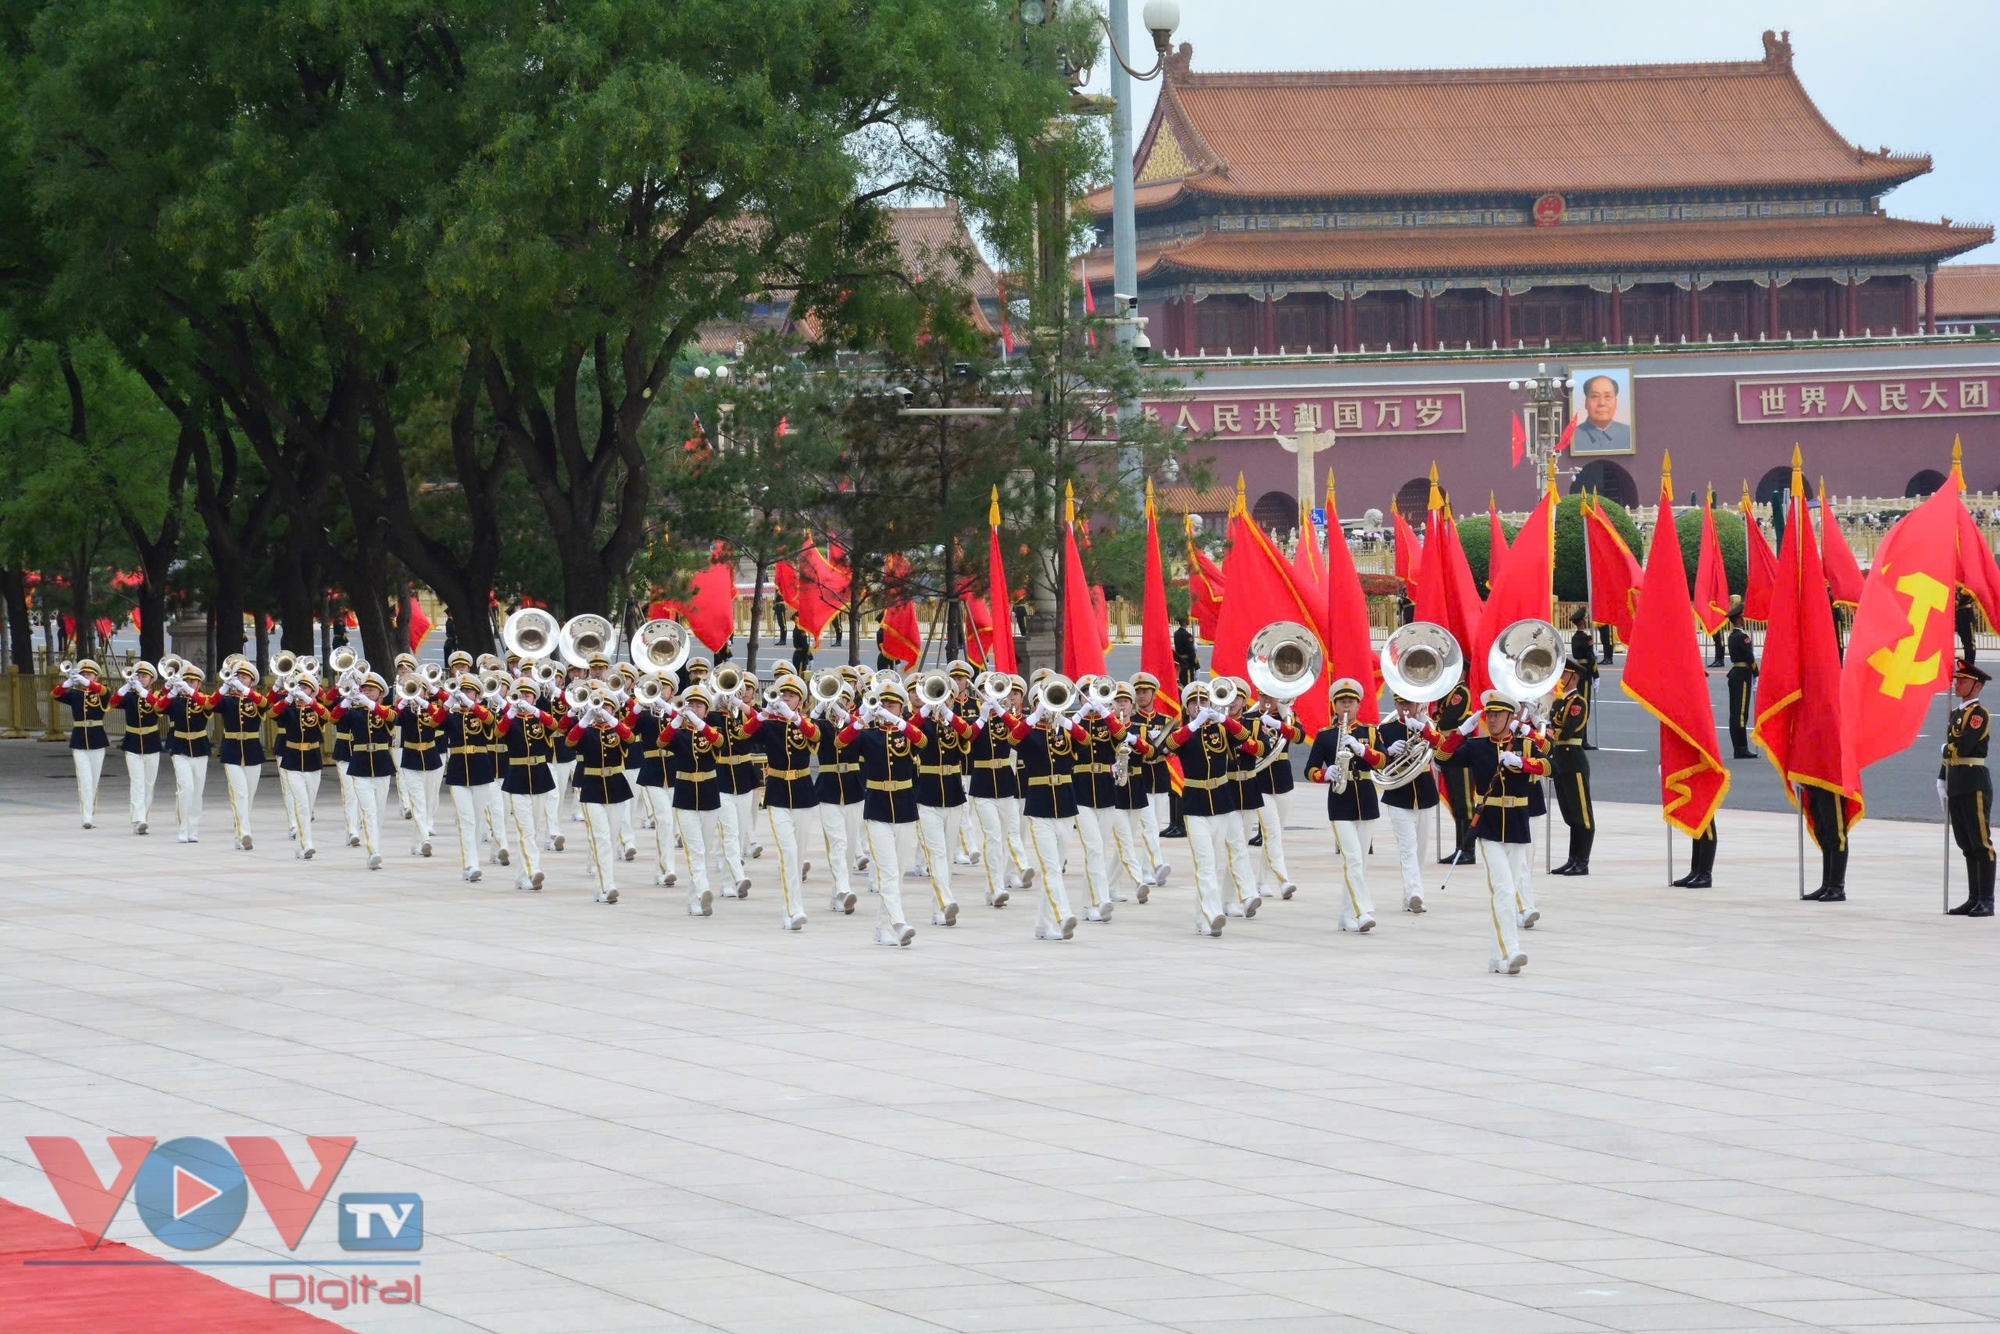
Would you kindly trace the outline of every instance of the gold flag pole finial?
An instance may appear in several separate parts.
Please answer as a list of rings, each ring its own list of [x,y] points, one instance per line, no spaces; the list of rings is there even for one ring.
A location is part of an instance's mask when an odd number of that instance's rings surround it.
[[[1075,521],[1075,510],[1073,482],[1065,482],[1065,522],[1072,525]]]
[[[1429,491],[1427,503],[1427,511],[1437,511],[1443,506],[1443,499],[1438,480],[1438,472],[1436,462],[1432,461],[1429,473]]]
[[[1793,495],[1802,499],[1804,495],[1802,461],[1802,453],[1799,445],[1795,442],[1791,463],[1791,471],[1790,490]]]
[[[1952,477],[1960,490],[1964,490],[1964,480],[1962,472],[1962,445],[1960,436],[1955,434],[1952,449]]]
[[[1156,516],[1154,490],[1154,484],[1152,478],[1148,477],[1146,481],[1146,516],[1149,521],[1156,521]]]
[[[1333,470],[1330,465],[1328,472],[1325,499],[1325,506],[1329,531],[1331,530],[1336,512],[1335,489],[1335,479]]]
[[[1664,450],[1662,458],[1662,492],[1665,504],[1671,507],[1673,494],[1671,470],[1671,450]]]
[[[1547,463],[1546,485],[1548,493],[1552,496],[1556,496],[1557,486],[1557,472],[1555,459],[1552,454]]]
[[[991,497],[989,513],[989,523],[991,528],[998,529],[1001,525],[1001,516],[998,497],[997,484],[991,488]]]
[[[1236,486],[1236,494],[1233,508],[1231,512],[1232,518],[1239,514],[1247,515],[1247,505],[1245,491],[1245,477],[1240,471]]]

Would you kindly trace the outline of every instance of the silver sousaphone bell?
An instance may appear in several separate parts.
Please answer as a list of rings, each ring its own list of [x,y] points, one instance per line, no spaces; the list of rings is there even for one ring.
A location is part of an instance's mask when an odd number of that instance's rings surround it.
[[[1560,634],[1554,625],[1545,621],[1530,618],[1516,621],[1502,629],[1489,648],[1487,671],[1494,688],[1523,708],[1553,691],[1559,680],[1565,659]]]

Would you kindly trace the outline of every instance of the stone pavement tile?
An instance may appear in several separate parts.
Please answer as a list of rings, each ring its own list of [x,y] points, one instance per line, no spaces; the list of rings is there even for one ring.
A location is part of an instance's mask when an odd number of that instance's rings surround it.
[[[1701,1330],[1702,1334],[1729,1334],[1733,1331],[1807,1331],[1818,1327],[1808,1322],[1791,1321],[1742,1308],[1719,1305],[1678,1303],[1672,1304],[1616,1305],[1611,1304],[1552,1308],[1553,1313],[1594,1322],[1603,1328],[1635,1334],[1677,1334]]]
[[[1883,1297],[1870,1299],[1808,1300],[1796,1301],[1758,1301],[1750,1304],[1758,1311],[1820,1326],[1836,1325],[1859,1326],[1966,1324],[1980,1323],[1990,1314],[1910,1299]]]

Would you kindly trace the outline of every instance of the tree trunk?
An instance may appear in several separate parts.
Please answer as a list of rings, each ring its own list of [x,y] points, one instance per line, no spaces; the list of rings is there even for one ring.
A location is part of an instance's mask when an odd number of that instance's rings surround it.
[[[0,570],[0,596],[4,597],[9,634],[8,638],[12,664],[23,674],[32,673],[34,667],[33,644],[33,623],[29,608],[24,572],[18,568]]]
[[[311,655],[317,652],[313,628],[322,608],[317,592],[320,582],[310,554],[294,542],[273,542],[269,556],[278,598],[281,626],[281,647],[297,655]]]
[[[88,545],[79,545],[70,578],[71,600],[71,616],[74,623],[72,650],[76,657],[94,656],[92,649],[94,633],[90,611],[91,577],[91,559]]]
[[[860,562],[856,553],[850,552],[848,556],[849,578],[850,585],[847,634],[848,646],[848,661],[850,665],[859,665],[861,661],[863,586],[859,576]]]
[[[748,627],[748,643],[744,670],[755,673],[760,639],[760,625],[763,602],[763,590],[770,559],[768,550],[760,545],[754,564],[754,578]]]

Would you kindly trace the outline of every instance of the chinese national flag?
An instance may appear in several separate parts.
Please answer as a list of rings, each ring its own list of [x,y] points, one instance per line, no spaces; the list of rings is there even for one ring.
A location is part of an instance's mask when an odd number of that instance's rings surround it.
[[[1223,574],[1220,568],[1194,545],[1191,515],[1186,523],[1189,568],[1188,581],[1192,617],[1195,622],[1201,639],[1213,643],[1220,618],[1224,592]]]
[[[1502,523],[1497,513],[1494,497],[1490,491],[1489,496],[1489,548],[1487,586],[1489,590],[1498,587],[1509,551],[1509,546]]]
[[[991,669],[1011,675],[1018,671],[1010,592],[1005,573],[1000,534],[1000,512],[996,485],[992,490],[989,518],[990,525],[988,598],[992,619],[989,660]]]
[[[1513,549],[1482,610],[1475,637],[1464,643],[1468,665],[1477,665],[1472,674],[1475,691],[1482,691],[1492,685],[1484,669],[1491,645],[1504,627],[1522,619],[1547,620],[1551,614],[1553,563],[1553,518],[1558,499],[1552,482],[1520,531]]]
[[[1771,601],[1777,578],[1777,560],[1755,517],[1752,502],[1746,485],[1739,506],[1745,527],[1746,553],[1746,584],[1744,596],[1744,614],[1749,621],[1768,621]]]
[[[1210,672],[1247,678],[1247,649],[1254,634],[1273,621],[1294,621],[1317,635],[1318,615],[1300,593],[1281,554],[1249,516],[1239,478],[1238,499],[1232,512],[1229,548],[1222,571],[1229,593],[1218,620]],[[1309,689],[1295,702],[1296,717],[1311,735],[1324,728],[1330,715],[1324,689]],[[1331,658],[1322,642],[1322,662]]]
[[[1105,674],[1103,623],[1082,565],[1077,541],[1072,490],[1067,492],[1065,500],[1063,630],[1063,674],[1075,681],[1086,675]]]
[[[1958,519],[1965,511],[1954,479],[1893,525],[1876,551],[1871,577],[1863,587],[1856,610],[1840,681],[1841,727],[1853,776],[1872,762],[1907,748],[1917,737],[1933,695],[1949,686],[1953,675],[1955,587],[1958,581]]]
[[[1392,504],[1391,509],[1394,525],[1394,575],[1408,587],[1417,579],[1421,567],[1422,551],[1419,538],[1398,509]]]
[[[1827,500],[1823,478],[1818,493],[1821,522],[1821,550],[1823,567],[1832,600],[1837,604],[1852,607],[1857,606],[1862,595],[1863,575]]]
[[[1554,453],[1562,453],[1570,448],[1574,435],[1582,419],[1573,417],[1564,428],[1559,437],[1555,449]]]
[[[1147,525],[1141,637],[1141,668],[1159,681],[1155,705],[1162,713],[1178,718],[1182,712],[1178,696],[1178,682],[1173,653],[1172,634],[1152,484],[1149,478],[1147,485],[1146,513]]]
[[[1378,655],[1374,651],[1366,597],[1340,525],[1332,475],[1329,471],[1327,498],[1328,544],[1326,555],[1323,637],[1327,651],[1325,683],[1349,676],[1364,686],[1358,715],[1361,721],[1373,723],[1380,720],[1380,671]]]
[[[1620,535],[1598,505],[1587,503],[1583,507],[1589,568],[1590,616],[1595,623],[1612,625],[1620,640],[1629,644],[1634,628],[1634,608],[1643,580],[1643,571]]]
[[[1777,563],[1778,568],[1755,697],[1755,733],[1785,783],[1788,796],[1797,805],[1801,786],[1815,786],[1845,797],[1849,825],[1860,818],[1862,806],[1858,780],[1845,755],[1841,733],[1841,663],[1818,549],[1806,513],[1798,452],[1795,447],[1789,514]]]
[[[1731,777],[1720,756],[1701,647],[1688,630],[1696,618],[1672,512],[1670,465],[1663,460],[1661,498],[1621,683],[1624,692],[1660,721],[1662,815],[1667,823],[1693,837],[1707,828],[1730,785]]]
[[[1720,631],[1727,622],[1729,599],[1726,569],[1715,525],[1711,493],[1705,500],[1702,535],[1694,589],[1694,615],[1704,632],[1712,636]]]
[[[1516,413],[1510,416],[1511,426],[1511,466],[1518,467],[1524,456],[1526,441],[1526,434],[1521,417]]]

